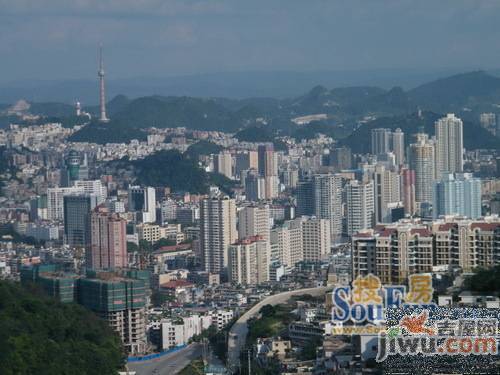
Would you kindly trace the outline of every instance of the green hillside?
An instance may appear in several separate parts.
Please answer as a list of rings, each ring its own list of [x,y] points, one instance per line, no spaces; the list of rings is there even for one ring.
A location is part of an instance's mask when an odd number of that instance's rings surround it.
[[[203,194],[208,192],[209,186],[214,185],[218,186],[224,191],[228,193],[236,183],[222,175],[215,173],[208,173],[198,165],[197,160],[192,158],[187,155],[174,150],[167,151],[161,151],[136,161],[123,161],[124,166],[131,164],[134,168],[135,172],[135,176],[141,184],[158,187],[163,186],[169,186],[173,191],[180,192],[186,192]]]
[[[201,140],[189,146],[185,154],[187,156],[193,160],[197,161],[200,155],[205,155],[216,154],[223,150],[223,147],[212,142],[204,140]]]
[[[39,292],[26,290],[16,283],[0,280],[0,373],[4,375],[38,374],[43,375],[55,375],[72,374],[79,375],[102,374],[114,375],[124,366],[124,357],[119,337],[110,329],[106,323],[84,308],[75,304],[62,304],[43,295]]]
[[[368,117],[376,117],[379,124],[411,121],[412,115],[418,108],[437,113],[453,112],[472,125],[465,125],[471,129],[469,144],[484,148],[490,148],[493,142],[488,135],[481,131],[475,132],[480,112],[491,112],[500,114],[500,79],[483,72],[470,72],[433,81],[408,91],[395,87],[389,90],[365,86],[328,89],[318,85],[300,97],[285,99],[259,98],[240,99],[148,96],[131,100],[124,96],[117,96],[107,104],[112,122],[105,125],[93,123],[83,128],[71,137],[71,141],[110,142],[126,142],[132,139],[145,139],[145,133],[139,130],[151,127],[185,127],[190,129],[213,130],[235,133],[240,141],[271,142],[278,135],[294,136],[298,139],[310,138],[322,133],[341,140],[356,129],[358,122]],[[299,128],[291,121],[294,117],[326,113],[328,119]],[[71,108],[67,106],[59,108],[55,104],[46,103],[39,106],[52,114]],[[407,128],[411,133],[413,125],[408,124]],[[354,136],[362,135],[357,129]],[[71,120],[62,123],[72,124]],[[91,111],[98,111],[96,106]],[[264,120],[267,126],[261,125]]]
[[[494,110],[498,111],[498,107],[492,105],[500,103],[500,78],[488,74],[482,71],[460,74],[434,81],[420,86],[408,92],[408,94],[416,104],[420,105],[422,108],[439,112],[455,112],[460,113],[465,106],[470,110],[476,111],[487,110]]]
[[[101,144],[110,143],[128,143],[131,139],[146,140],[147,134],[138,128],[128,126],[127,124],[122,123],[118,120],[115,120],[109,123],[101,123],[94,121],[77,132],[70,136],[69,140],[73,142],[89,142]]]

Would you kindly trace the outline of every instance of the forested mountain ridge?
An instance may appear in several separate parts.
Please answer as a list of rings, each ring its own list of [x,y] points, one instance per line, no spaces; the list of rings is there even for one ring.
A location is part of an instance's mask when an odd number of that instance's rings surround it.
[[[408,91],[396,86],[389,90],[368,86],[344,87],[329,89],[319,85],[299,97],[286,99],[266,98],[233,99],[223,98],[201,98],[182,96],[149,96],[131,99],[122,95],[114,98],[108,103],[109,123],[103,124],[93,121],[71,137],[70,141],[86,141],[99,143],[114,142],[126,142],[132,139],[144,140],[147,134],[142,130],[151,127],[183,127],[200,130],[214,130],[240,134],[241,140],[250,140],[251,134],[244,135],[246,129],[261,128],[262,134],[258,136],[266,141],[269,136],[288,135],[298,139],[309,138],[321,133],[340,139],[354,132],[361,134],[358,130],[360,122],[370,124],[374,118],[380,126],[391,127],[391,116],[395,121],[406,116],[410,120],[417,109],[442,114],[453,112],[475,127],[478,123],[479,114],[483,112],[500,113],[500,78],[478,71],[448,77],[424,84]],[[51,116],[63,115],[69,111],[68,105],[58,105],[54,103],[35,103],[30,106],[39,114],[45,112]],[[322,118],[297,127],[296,118],[320,114]],[[492,142],[486,138],[477,138],[472,144],[486,149]],[[97,106],[84,109],[97,116]],[[407,130],[412,133],[416,130],[408,126]]]

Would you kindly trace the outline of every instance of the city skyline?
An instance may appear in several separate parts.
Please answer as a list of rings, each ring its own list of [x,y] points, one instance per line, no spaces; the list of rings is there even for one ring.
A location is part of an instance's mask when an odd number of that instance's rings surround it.
[[[0,0],[0,47],[4,53],[0,75],[0,368],[1,374],[132,374],[249,374],[493,374],[499,371],[500,251],[500,64],[500,49],[493,48],[500,37],[500,1],[451,0],[308,0],[100,0],[18,0]]]

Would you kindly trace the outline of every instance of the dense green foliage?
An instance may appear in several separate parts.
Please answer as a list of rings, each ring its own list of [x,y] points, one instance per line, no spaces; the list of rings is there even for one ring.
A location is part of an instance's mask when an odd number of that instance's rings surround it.
[[[426,109],[438,112],[460,112],[465,107],[475,111],[498,111],[496,105],[500,100],[500,79],[482,71],[476,71],[467,73],[459,74],[433,81],[422,85],[412,90],[408,93],[414,102]]]
[[[260,309],[260,313],[264,318],[271,317],[275,316],[276,312],[276,308],[273,306],[269,304],[267,304]]]
[[[352,87],[328,89],[319,85],[300,97],[287,99],[255,98],[236,100],[221,98],[205,98],[149,96],[131,100],[123,96],[119,96],[110,101],[108,106],[111,122],[107,124],[92,123],[71,136],[71,141],[104,143],[109,142],[127,142],[133,139],[145,140],[145,133],[140,130],[151,127],[184,127],[193,129],[235,132],[239,141],[273,142],[278,135],[294,136],[297,140],[314,138],[319,132],[340,140],[353,132],[359,122],[368,118],[377,118],[377,126],[392,127],[392,124],[414,113],[418,109],[440,113],[453,112],[466,121],[470,132],[464,135],[465,146],[471,148],[491,148],[496,139],[492,139],[487,132],[478,130],[479,114],[483,112],[499,113],[498,104],[500,100],[500,79],[483,72],[471,72],[433,81],[408,91],[398,87],[387,90],[375,87]],[[72,106],[55,103],[32,104],[32,109],[46,116],[67,116],[59,118],[65,126],[70,126],[74,110]],[[297,117],[315,114],[326,114],[328,119],[298,128],[291,120]],[[416,130],[412,125],[406,128],[411,135]],[[0,125],[5,122],[5,117],[0,116]],[[354,132],[354,138],[365,134]],[[98,112],[96,107],[89,110],[93,113]],[[364,137],[357,143],[366,143]],[[263,119],[267,125],[262,127]]]
[[[188,191],[194,193],[204,193],[208,190],[209,182],[209,176],[204,170],[200,168],[196,162],[177,151],[170,150],[168,151],[161,151],[136,161],[132,162],[137,171],[136,178],[142,184],[152,186],[168,186],[174,191]]]
[[[273,142],[276,135],[277,134],[265,126],[253,126],[241,130],[235,134],[235,138],[236,138],[241,142]]]
[[[172,295],[167,295],[158,291],[154,290],[152,293],[151,298],[151,303],[152,303],[154,307],[163,307],[163,305],[167,302],[171,302],[175,301],[175,297],[171,296]]]
[[[316,358],[317,352],[318,346],[319,348],[322,344],[322,340],[323,341],[321,338],[317,337],[317,338],[310,339],[303,347],[299,355],[299,359],[304,361],[317,359]]]
[[[200,167],[196,161],[177,151],[172,150],[161,151],[139,160],[130,162],[135,167],[137,180],[143,184],[157,187],[162,186],[168,186],[174,191],[180,192],[184,191],[192,193],[207,193],[210,185],[215,185],[220,187],[224,192],[229,193],[235,182],[220,174],[214,173],[208,173]]]
[[[406,104],[401,109],[398,105],[406,100],[399,98],[400,91],[396,89],[388,91],[375,87],[359,87],[337,88],[330,90],[322,86],[316,86],[306,94],[298,98],[288,101],[287,106],[294,117],[322,113],[334,116],[341,114],[348,115],[358,115],[369,112],[386,113],[399,113],[403,110],[405,110]],[[395,100],[394,96],[395,92],[399,100]]]
[[[281,332],[285,331],[289,324],[293,319],[291,314],[292,308],[290,305],[280,305],[276,306],[266,305],[260,311],[261,315],[260,319],[255,319],[249,322],[249,326],[247,338],[247,345],[255,344],[257,338],[264,337],[271,337],[280,335]]]
[[[108,117],[113,117],[117,113],[125,109],[127,105],[129,105],[131,101],[127,96],[123,95],[118,95],[106,103],[106,110]],[[94,106],[85,107],[84,110],[90,113],[95,117],[98,117],[100,113],[100,109],[98,105]]]
[[[139,241],[138,251],[142,253],[148,253],[152,252],[153,249],[151,244],[149,241],[142,239]]]
[[[115,375],[124,364],[124,357],[119,337],[113,333],[106,323],[82,307],[75,304],[62,304],[33,290],[25,290],[20,285],[0,280],[0,373],[7,375],[35,374],[44,375],[73,374],[77,375],[104,374]]]
[[[175,240],[173,240],[165,238],[162,238],[156,242],[153,246],[153,250],[157,250],[165,246],[174,246],[177,244]]]
[[[120,121],[116,120],[109,123],[100,123],[95,121],[84,127],[70,137],[69,140],[73,142],[89,142],[101,144],[112,143],[126,143],[133,139],[142,140],[146,140],[146,133],[137,128],[128,126]]]
[[[51,122],[57,123],[61,123],[63,127],[67,128],[71,128],[77,125],[81,126],[89,122],[89,118],[86,116],[80,116],[72,115],[74,116],[70,116],[59,118],[54,118]]]
[[[233,130],[238,128],[241,122],[234,116],[232,112],[217,104],[214,100],[188,97],[167,97],[153,96],[140,98],[133,100],[121,111],[117,113],[112,121],[119,121],[128,126],[139,127],[143,128],[152,126],[161,128],[170,127],[185,127],[204,130]]]
[[[500,293],[500,264],[490,269],[478,269],[475,274],[466,279],[465,285],[467,289],[475,292],[479,292]]]
[[[128,240],[126,245],[127,247],[127,252],[131,252],[131,253],[140,251],[138,245],[133,242],[129,242]]]
[[[198,160],[200,155],[205,155],[216,154],[223,150],[223,147],[212,142],[204,140],[201,140],[189,146],[185,154],[189,157],[194,160]]]
[[[232,188],[236,186],[237,182],[228,178],[224,175],[217,173],[208,173],[208,181],[210,185],[217,186],[221,189],[220,190],[228,194],[230,193]]]
[[[125,142],[133,138],[139,138],[130,131],[151,127],[164,128],[183,127],[202,130],[214,130],[230,132],[236,131],[250,122],[255,116],[259,116],[258,112],[247,106],[233,111],[213,99],[207,99],[188,97],[173,97],[151,96],[130,100],[122,95],[114,99],[111,121],[106,126],[112,129],[123,131],[126,129],[128,133],[123,135],[118,132],[106,134],[106,142]],[[83,141],[94,142],[99,139],[101,134],[99,127],[88,127],[76,133],[73,139],[77,141]]]

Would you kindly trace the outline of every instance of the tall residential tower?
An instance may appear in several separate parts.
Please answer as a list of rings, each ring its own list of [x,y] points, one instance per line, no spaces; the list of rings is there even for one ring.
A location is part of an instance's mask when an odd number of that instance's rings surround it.
[[[227,266],[228,262],[228,253],[229,245],[233,244],[238,238],[238,233],[236,227],[236,201],[225,196],[224,198],[209,198],[202,201],[200,207],[200,217],[201,221],[200,232],[200,242],[203,258],[205,270],[214,273],[222,273]]]
[[[448,173],[463,172],[463,122],[453,114],[447,114],[447,116],[438,120],[435,124],[436,144],[436,178],[440,179],[443,173]]]

